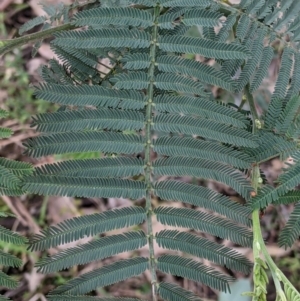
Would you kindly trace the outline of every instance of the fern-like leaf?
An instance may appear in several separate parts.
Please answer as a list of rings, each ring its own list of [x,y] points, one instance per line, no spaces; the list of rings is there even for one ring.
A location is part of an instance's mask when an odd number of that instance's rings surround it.
[[[183,157],[171,157],[166,159],[165,158],[156,160],[154,164],[154,173],[157,175],[182,176],[192,176],[201,178],[210,179],[223,183],[233,188],[241,195],[246,199],[249,199],[251,191],[253,190],[248,180],[245,179],[241,173],[234,169],[224,164],[207,160],[195,158]]]
[[[93,159],[73,160],[69,160],[53,164],[47,164],[42,166],[35,169],[35,174],[39,176],[40,175],[59,175],[67,177],[85,178],[89,178],[120,177],[128,177],[144,173],[144,161],[136,158],[124,157],[106,157],[108,158]]]
[[[148,259],[141,257],[137,257],[132,259],[121,260],[112,264],[82,275],[67,282],[66,284],[62,285],[50,292],[50,295],[63,294],[83,294],[91,291],[99,287],[103,287],[126,279],[130,277],[136,276],[144,272],[148,267]]]
[[[0,139],[9,138],[13,133],[11,129],[7,128],[0,127]]]
[[[282,57],[281,65],[276,83],[275,88],[275,90],[272,96],[272,99],[284,99],[287,93],[287,89],[289,84],[290,77],[293,65],[292,54],[292,50],[288,47],[284,49]]]
[[[282,112],[276,122],[275,128],[278,134],[286,134],[289,128],[297,113],[300,106],[300,97],[297,95],[290,99]]]
[[[138,199],[144,197],[146,187],[144,182],[140,181],[134,181],[125,179],[93,178],[75,178],[60,176],[39,175],[37,176],[28,177],[24,182],[24,189],[29,192],[44,195],[57,195],[79,197],[119,197]]]
[[[26,193],[26,191],[19,187],[9,188],[5,187],[0,185],[0,195],[18,196],[22,195]]]
[[[298,53],[294,53],[294,68],[293,73],[291,79],[291,84],[288,91],[285,101],[289,101],[292,97],[293,96],[298,94],[300,90],[300,54]]]
[[[289,5],[290,5],[286,11],[284,11],[284,7],[282,7],[282,10],[283,14],[279,20],[278,19],[275,25],[274,23],[274,30],[278,31],[282,29],[283,25],[284,26],[297,16],[298,16],[300,10],[300,6],[298,2],[292,1],[290,1]]]
[[[133,4],[137,4],[142,5],[147,7],[151,7],[155,6],[155,2],[154,4],[153,0],[131,0],[129,1]]]
[[[50,84],[43,84],[38,88],[36,89],[35,94],[37,97],[48,101],[58,103],[64,105],[91,106],[89,105],[100,107],[121,107],[125,109],[142,109],[145,104],[145,100],[143,95],[135,91],[122,91],[114,90],[106,88],[99,86],[91,86],[87,85],[77,86]]]
[[[2,286],[6,288],[13,289],[14,289],[18,286],[18,282],[14,279],[1,271],[0,272],[0,286]]]
[[[144,69],[149,67],[151,62],[149,58],[148,54],[144,53],[136,53],[132,54],[128,54],[124,56],[121,60],[121,62],[125,63],[124,66],[125,69],[131,70],[135,70]]]
[[[221,28],[219,32],[215,37],[215,41],[218,41],[218,43],[224,43],[227,41],[231,31],[232,31],[232,28],[236,22],[236,15],[234,14],[230,14],[227,18],[225,22]],[[230,59],[228,56],[227,59]],[[226,59],[225,56],[224,59]]]
[[[183,208],[161,207],[157,207],[154,211],[157,215],[158,221],[163,224],[172,226],[188,228],[197,230],[209,233],[216,236],[229,239],[239,244],[244,246],[251,247],[252,243],[252,234],[250,230],[245,227],[239,226],[235,223],[225,219],[192,209]]]
[[[161,297],[165,300],[170,301],[202,301],[200,298],[190,291],[186,290],[175,284],[165,282],[161,282],[159,285],[158,292]]]
[[[8,169],[5,167],[0,165],[0,179],[1,185],[2,185],[8,188],[16,188],[20,183],[20,179],[15,175]]]
[[[211,210],[245,225],[247,226],[251,226],[251,221],[249,218],[251,211],[250,209],[232,201],[225,196],[204,187],[193,185],[175,181],[164,181],[162,182],[158,182],[154,187],[154,191],[156,195],[165,200],[169,200],[180,201]]]
[[[49,84],[58,84],[63,85],[61,84],[69,85],[73,85],[73,81],[69,73],[65,70],[64,66],[63,66],[53,59],[49,61],[49,67],[47,66],[43,66],[40,71],[40,74],[41,78]]]
[[[98,57],[95,55],[85,50],[74,49],[69,47],[67,48],[62,48],[57,46],[51,45],[51,48],[62,62],[66,65],[71,68],[81,69],[82,68],[86,68],[89,70],[93,70],[95,71],[91,73],[98,73],[96,69],[98,62]],[[87,67],[92,67],[90,68]]]
[[[164,272],[196,281],[201,282],[220,291],[230,291],[229,282],[235,280],[231,277],[223,274],[211,268],[206,266],[201,263],[187,258],[183,258],[179,256],[171,255],[164,255],[158,258],[158,269]]]
[[[71,242],[82,238],[86,236],[93,236],[97,234],[117,229],[121,229],[127,227],[140,224],[146,219],[146,210],[140,207],[126,207],[118,209],[110,210],[105,212],[73,218],[65,221],[55,226],[52,226],[31,238],[29,249],[35,251],[47,249],[58,245]]]
[[[147,73],[146,73],[142,71],[138,71],[136,72],[122,73],[118,74],[109,80],[114,83],[115,83],[114,88],[117,89],[124,89],[128,90],[135,89],[145,89],[148,87],[149,83],[149,79]]]
[[[174,29],[174,26],[184,24],[182,23],[175,22],[175,20],[181,17],[188,9],[189,8],[184,7],[172,7],[164,14],[159,16],[158,19],[158,26],[162,29]]]
[[[91,57],[91,55],[88,55],[84,50],[71,48],[65,48],[57,46],[52,45],[52,49],[60,60],[64,64],[64,68],[67,69],[79,79],[82,81],[90,80],[94,80],[99,83],[99,77],[97,67],[98,60],[96,56]],[[82,58],[88,56],[88,58]],[[94,79],[97,77],[98,75],[98,79]]]
[[[1,219],[3,217],[15,217],[15,215],[8,212],[1,212],[0,210],[0,215]]]
[[[156,240],[159,246],[167,249],[185,252],[198,257],[207,259],[216,263],[227,267],[234,270],[240,271],[246,274],[249,274],[252,268],[252,264],[246,257],[231,249],[211,241],[205,238],[188,233],[175,230],[164,230],[156,234]]]
[[[278,181],[280,184],[277,188],[279,195],[282,195],[288,191],[299,185],[300,181],[300,166],[299,162],[300,156],[299,158],[299,153],[293,154],[296,164],[293,165],[289,168],[283,173],[279,176]]]
[[[32,126],[37,126],[37,130],[43,132],[57,132],[78,131],[87,129],[92,130],[102,129],[117,130],[138,130],[143,128],[144,126],[143,114],[136,112],[124,111],[103,108],[99,110],[91,110],[69,111],[39,114],[33,120]]]
[[[26,154],[36,157],[45,156],[53,154],[60,154],[72,152],[86,152],[91,151],[108,152],[129,154],[143,152],[143,140],[141,136],[133,135],[125,135],[120,133],[106,132],[95,132],[83,132],[75,133],[71,132],[63,133],[59,133],[47,136],[41,136],[30,140],[24,145],[27,147]]]
[[[112,297],[105,297],[101,298],[89,296],[82,296],[62,295],[48,295],[47,298],[50,301],[146,301],[140,299],[132,298]]]
[[[219,143],[197,139],[192,138],[170,137],[164,136],[157,139],[154,143],[154,150],[159,154],[171,156],[182,156],[199,158],[226,163],[233,166],[240,168],[249,168],[252,162],[254,162],[254,158],[242,152],[231,147],[226,146]]]
[[[21,36],[24,32],[28,31],[36,26],[43,24],[46,20],[46,17],[44,16],[39,16],[30,20],[24,24],[19,28],[19,33]]]
[[[106,8],[100,7],[90,10],[85,10],[81,12],[76,14],[72,23],[76,26],[89,26],[100,25],[107,26],[108,24],[113,25],[127,25],[139,27],[140,26],[146,28],[153,24],[153,17],[149,12],[142,10],[131,8],[122,7],[116,8]]]
[[[259,190],[257,196],[256,196],[250,200],[250,203],[249,203],[253,210],[258,209],[262,209],[264,208],[271,203],[276,201],[279,197],[278,191],[271,186],[267,185],[264,186],[264,187]]]
[[[135,250],[140,248],[147,244],[147,239],[143,231],[137,232],[129,232],[122,234],[110,236],[105,237],[74,248],[68,249],[61,252],[51,257],[44,258],[35,265],[39,268],[38,271],[44,273],[49,273],[57,271],[68,268],[75,265],[83,264],[108,257],[127,251]]]
[[[299,238],[300,234],[300,203],[297,203],[295,207],[293,212],[291,214],[288,221],[283,229],[280,233],[279,238],[279,246],[287,248],[287,247],[291,247],[295,241]]]
[[[262,58],[259,64],[259,66],[254,78],[253,79],[251,82],[249,91],[252,93],[258,89],[262,82],[265,77],[266,77],[268,70],[269,67],[274,55],[274,51],[272,47],[268,46],[263,49],[263,51]]]
[[[176,96],[160,95],[155,98],[155,108],[160,111],[165,112],[176,113],[199,116],[210,119],[215,121],[220,122],[240,128],[245,128],[249,123],[245,116],[231,109],[220,103],[215,102],[198,97]]]
[[[261,60],[262,59],[264,44],[263,44],[266,33],[266,30],[260,28],[257,34],[257,38],[254,40],[253,45],[251,51],[252,55],[251,59],[248,59],[248,60],[244,67],[238,80],[237,86],[236,89],[240,93],[245,86],[246,86],[250,79],[253,75],[255,73],[256,67]]]
[[[27,176],[31,174],[32,172],[32,165],[28,163],[24,162],[16,162],[16,161],[4,158],[0,158],[0,166],[3,166],[16,176],[20,178],[24,177],[22,176]]]
[[[272,99],[268,107],[265,118],[265,125],[266,129],[274,130],[273,129],[274,127],[276,123],[277,123],[282,111],[282,108],[283,104],[282,99],[274,98],[276,99]]]
[[[203,82],[221,87],[229,91],[234,91],[234,87],[235,83],[229,76],[220,71],[218,71],[212,67],[199,62],[175,56],[161,56],[157,58],[158,69],[162,71],[167,72],[181,73],[188,76],[194,77],[198,79]]]
[[[251,3],[247,6],[247,10],[246,11],[249,15],[253,15],[257,13],[265,3],[265,1],[252,1],[252,3]]]
[[[286,205],[300,201],[300,191],[298,190],[292,190],[282,196],[280,196],[277,200],[273,202],[273,204],[278,205],[282,204]]]
[[[59,46],[64,47],[69,47],[81,49],[97,48],[104,47],[127,47],[142,48],[146,48],[150,46],[150,38],[149,34],[144,31],[135,30],[119,29],[96,29],[98,30],[74,31],[67,31],[55,34],[55,39],[52,43]]]
[[[274,202],[278,200],[280,196],[283,196],[291,190],[298,186],[300,182],[300,170],[299,157],[299,153],[296,153],[292,156],[295,158],[296,164],[292,166],[279,176],[278,181],[279,185],[275,188],[268,186],[264,186],[260,192],[256,197],[251,200],[251,204],[253,209],[264,208],[269,204]]]
[[[268,132],[261,130],[259,134],[260,136],[258,141],[259,147],[255,149],[251,148],[246,150],[249,155],[255,158],[256,162],[265,161],[271,158],[279,156],[284,160],[285,159],[297,151],[297,144],[293,141],[289,141],[278,135]]]
[[[26,243],[27,241],[27,239],[20,235],[7,229],[0,225],[0,240],[6,243],[11,243],[17,245],[21,245]]]
[[[250,56],[250,54],[247,49],[239,45],[233,44],[227,44],[208,40],[200,38],[196,38],[181,36],[174,36],[166,35],[159,38],[158,45],[162,50],[172,52],[188,53],[199,54],[207,57],[219,59],[227,59],[231,60],[236,59],[245,59]]]
[[[157,221],[171,227],[192,229],[196,232],[204,232],[250,248],[253,243],[250,218],[252,210],[260,209],[270,204],[297,202],[300,194],[294,189],[300,184],[300,155],[297,144],[300,133],[300,118],[296,116],[299,110],[300,68],[299,44],[300,38],[300,4],[294,0],[243,0],[233,6],[227,1],[199,0],[104,0],[79,9],[76,15],[69,18],[70,9],[77,9],[78,3],[69,7],[45,7],[52,21],[61,20],[72,28],[57,32],[51,46],[58,60],[51,60],[41,73],[44,82],[36,90],[37,97],[64,105],[55,113],[38,115],[32,124],[44,134],[27,142],[27,153],[36,156],[82,152],[96,152],[101,159],[73,160],[38,167],[32,176],[25,166],[19,168],[12,163],[0,160],[0,193],[20,193],[26,190],[32,193],[86,197],[144,199],[144,207],[128,207],[71,219],[44,230],[32,238],[29,250],[43,250],[83,238],[97,235],[96,240],[63,251],[38,263],[39,271],[51,272],[102,259],[127,251],[132,251],[149,244],[150,258],[137,257],[116,262],[71,280],[50,293],[50,301],[96,300],[86,293],[142,273],[149,267],[153,300],[157,292],[166,301],[201,301],[196,295],[170,283],[159,283],[156,270],[197,281],[219,290],[228,291],[231,278],[194,260],[174,255],[165,255],[157,259],[153,244],[155,239],[160,247],[176,252],[183,252],[247,274],[252,268],[251,262],[237,252],[188,231],[162,230],[154,236],[151,221],[154,215]],[[253,95],[267,75],[278,40],[284,44],[280,70],[270,104],[259,129],[253,103],[250,112],[243,108],[245,100],[238,106],[220,95],[210,86],[217,86],[229,92],[231,98],[245,88]],[[291,155],[294,161],[279,177],[275,187],[264,185],[255,193],[249,175],[252,169],[277,156],[282,160]],[[234,202],[231,198],[201,186],[172,180],[181,176],[217,181],[230,187],[248,202],[247,207]],[[298,203],[285,229],[286,239],[280,237],[282,246],[289,246],[300,235]],[[151,199],[152,195],[166,201],[180,201],[200,208],[155,207]],[[146,220],[147,233],[130,230],[123,229],[138,225]],[[0,255],[0,264],[21,264],[13,258]],[[102,298],[98,300],[113,301],[142,301],[130,298]],[[122,228],[122,233],[98,237],[103,233]],[[12,240],[5,228],[0,228],[1,237]],[[36,19],[23,27],[29,29],[40,21]],[[200,38],[192,31],[194,26],[199,27]],[[200,60],[186,59],[194,55],[201,56]],[[215,101],[220,96],[227,104]],[[285,287],[288,299],[292,293]]]
[[[4,110],[0,108],[0,118],[5,118],[9,116],[9,115],[8,111]]]
[[[205,92],[204,87],[201,83],[194,80],[193,79],[182,76],[169,73],[165,73],[163,74],[158,74],[155,79],[154,83],[156,87],[162,90],[170,91],[173,90],[186,93],[199,95],[208,96],[208,92]]]
[[[21,260],[13,255],[4,252],[0,250],[0,264],[4,266],[20,267],[22,264],[22,260]]]
[[[246,36],[247,32],[248,32],[251,21],[249,17],[245,14],[242,14],[242,15],[239,20],[236,30],[236,35],[242,42]]]
[[[154,117],[154,128],[157,130],[167,132],[179,133],[192,135],[196,135],[234,145],[239,146],[253,147],[254,148],[258,146],[256,142],[256,137],[252,134],[245,130],[241,129],[234,128],[214,121],[201,118],[196,119],[196,118],[189,117],[177,115],[172,115],[162,114]]]
[[[184,24],[188,26],[199,25],[197,26],[214,27],[218,26],[221,24],[220,19],[223,15],[217,12],[201,9],[193,9],[195,10],[190,10],[185,13],[183,20]]]
[[[187,1],[179,0],[160,0],[160,4],[165,7],[183,7],[181,6],[190,7],[195,7],[193,6],[201,7],[205,8],[211,4],[211,1],[209,0],[201,0],[201,2],[198,1],[200,0],[185,0]]]

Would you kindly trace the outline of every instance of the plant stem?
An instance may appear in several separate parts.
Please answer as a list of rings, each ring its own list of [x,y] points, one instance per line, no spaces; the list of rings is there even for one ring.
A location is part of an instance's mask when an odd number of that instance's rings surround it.
[[[151,274],[152,300],[157,301],[157,285],[156,266],[154,248],[154,238],[152,222],[152,182],[151,175],[152,171],[151,154],[152,147],[151,143],[151,139],[153,118],[153,108],[154,86],[155,76],[154,78],[156,55],[156,51],[158,35],[158,19],[160,12],[160,7],[156,6],[154,9],[154,25],[152,31],[152,39],[150,49],[150,57],[151,63],[149,68],[148,75],[150,83],[148,87],[148,101],[146,107],[146,134],[145,141],[146,139],[145,156],[145,180],[147,188],[146,195],[147,224],[147,229],[149,249],[149,262]]]
[[[55,33],[60,31],[73,29],[76,27],[70,23],[65,23],[65,24],[42,31],[30,34],[16,38],[8,40],[4,40],[0,41],[0,57],[6,53],[24,44],[26,44],[30,42],[35,42],[42,39],[50,37]]]
[[[280,300],[285,301],[282,299],[285,295],[280,283],[284,278],[285,282],[285,283],[289,283],[290,287],[294,288],[290,282],[288,280],[282,273],[278,268],[269,254],[262,236],[261,231],[259,216],[259,210],[255,210],[252,214],[253,222],[253,233],[254,237],[253,246],[253,250],[254,258],[256,258],[260,257],[260,253],[262,253],[266,262],[271,272],[272,276],[276,289],[276,293],[282,297]],[[258,250],[257,245],[257,243],[260,247],[260,250]]]
[[[249,89],[250,89],[250,85],[248,83],[247,86],[245,88],[245,95],[248,101],[250,109],[253,119],[253,131],[256,132],[255,120],[259,120],[259,118],[255,105],[254,99]]]
[[[259,210],[254,210],[252,213],[253,237],[253,251],[254,261],[256,265],[256,259],[260,259],[261,252],[271,272],[274,283],[275,284],[277,297],[282,301],[287,301],[286,295],[284,291],[281,286],[282,281],[286,287],[296,295],[300,298],[300,294],[277,266],[269,254],[264,241],[260,225]],[[247,85],[245,89],[245,95],[249,103],[253,120],[253,127],[252,132],[255,134],[257,131],[256,120],[260,120],[256,109],[253,97],[249,91],[249,85]],[[259,164],[260,163],[256,162],[252,170],[252,174],[251,181],[256,194],[259,184],[260,172],[259,168]],[[256,284],[260,282],[260,279],[256,279],[255,272],[253,275],[254,287],[256,287]],[[255,297],[253,297],[253,300],[256,300]]]
[[[241,111],[247,100],[248,99],[244,96],[243,95],[242,100],[238,108],[238,111]]]
[[[253,247],[254,267],[258,264],[257,260],[259,260],[261,251],[261,243],[265,244],[262,240],[259,215],[259,210],[254,210],[252,213],[252,217],[253,239]],[[251,112],[252,118],[252,133],[254,134],[257,132],[256,121],[259,117],[255,106],[254,99],[249,90],[249,83],[244,90],[245,96],[249,104]],[[254,190],[255,194],[257,194],[259,183],[260,173],[259,166],[256,162],[252,170],[251,177],[251,183]],[[258,288],[261,279],[257,279],[257,276],[255,272],[255,267],[254,270],[253,276],[254,290],[255,295],[252,300],[256,300],[258,296],[256,295],[257,291],[257,286]]]

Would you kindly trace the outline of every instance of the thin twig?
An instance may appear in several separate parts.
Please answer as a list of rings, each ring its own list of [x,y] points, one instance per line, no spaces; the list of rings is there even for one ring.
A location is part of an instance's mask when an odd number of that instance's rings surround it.
[[[42,31],[30,34],[16,38],[7,40],[4,40],[0,41],[0,57],[10,51],[21,46],[21,45],[36,41],[50,37],[52,37],[54,33],[65,30],[70,30],[75,28],[75,26],[70,23],[65,23],[65,24]]]

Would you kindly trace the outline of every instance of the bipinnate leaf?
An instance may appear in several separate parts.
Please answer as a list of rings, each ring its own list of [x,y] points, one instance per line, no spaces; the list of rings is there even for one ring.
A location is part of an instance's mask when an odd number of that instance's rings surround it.
[[[50,292],[50,295],[63,294],[72,294],[76,295],[80,294],[84,294],[93,290],[97,288],[106,286],[126,279],[135,276],[137,276],[144,272],[148,267],[148,259],[141,257],[136,257],[130,259],[120,260],[114,263],[95,270],[82,275],[67,282],[66,284],[62,285]]]
[[[107,26],[108,24],[115,25],[129,25],[138,27],[140,26],[146,28],[153,24],[153,17],[149,12],[137,9],[124,7],[110,8],[101,7],[91,10],[85,10],[81,12],[76,14],[73,19],[73,24],[77,26],[87,26],[100,25]]]
[[[212,161],[216,161],[229,164],[236,167],[243,168],[249,168],[254,160],[255,159],[246,153],[220,143],[187,137],[174,137],[162,136],[155,140],[154,145],[154,150],[158,153],[163,155],[174,156],[182,156],[198,158],[207,159]]]
[[[104,297],[100,299],[99,297],[85,296],[64,295],[63,295],[48,295],[47,298],[50,301],[147,301],[135,298],[131,298],[113,297]]]
[[[190,233],[182,232],[175,230],[163,230],[156,234],[156,240],[159,246],[167,249],[185,252],[198,257],[207,259],[216,263],[220,265],[225,265],[225,266],[234,270],[240,271],[246,274],[249,274],[252,268],[252,264],[246,257],[231,249],[214,242],[202,237],[194,235]]]
[[[175,36],[166,35],[160,37],[158,43],[159,48],[165,51],[174,52],[178,52],[199,54],[203,56],[218,59],[245,59],[251,55],[248,50],[242,46],[233,43],[229,44],[207,40],[207,39],[196,38],[183,36]]]
[[[103,107],[121,107],[129,109],[142,109],[146,103],[143,95],[135,91],[121,91],[109,89],[104,87],[95,85],[96,86],[83,85],[79,86],[67,85],[61,85],[53,83],[45,83],[37,87],[35,91],[36,96],[50,102],[58,103],[64,105],[90,106]]]
[[[9,138],[13,133],[13,131],[11,129],[7,128],[0,127],[0,139]]]
[[[174,132],[184,134],[202,136],[202,137],[238,146],[243,146],[251,148],[258,148],[257,137],[245,130],[241,129],[234,128],[234,127],[225,125],[219,122],[203,118],[194,118],[189,116],[185,116],[166,114],[161,114],[156,116],[154,120],[154,129],[165,132]]]
[[[27,239],[24,237],[8,229],[7,229],[0,225],[0,240],[6,243],[10,243],[18,245],[21,245],[27,242]]]
[[[179,112],[187,116],[197,116],[205,118],[229,125],[232,125],[238,128],[246,128],[250,121],[243,115],[228,107],[224,104],[212,101],[201,97],[179,96],[173,96],[164,94],[155,97],[155,107],[158,111],[165,112],[175,113],[175,114]]]
[[[158,269],[164,272],[174,275],[182,277],[187,278],[194,281],[201,282],[220,291],[230,291],[229,285],[234,279],[211,268],[191,259],[185,258],[179,256],[173,255],[164,255],[158,258]]]
[[[136,232],[128,232],[121,234],[109,236],[92,241],[86,244],[81,245],[73,248],[67,249],[53,256],[44,258],[37,263],[38,271],[45,273],[49,273],[65,269],[75,265],[83,264],[97,260],[99,260],[127,251],[136,250],[147,244],[147,239],[145,234],[141,230]]]
[[[245,227],[239,226],[235,223],[225,219],[206,213],[192,209],[185,208],[181,208],[165,207],[160,206],[154,210],[157,216],[157,220],[162,224],[171,226],[194,229],[200,231],[212,234],[221,238],[226,238],[231,240],[239,244],[244,246],[251,247],[252,243],[252,234],[250,230]]]
[[[176,284],[164,282],[161,282],[159,285],[158,293],[164,300],[171,301],[202,301],[200,298],[190,291],[184,289]]]
[[[214,180],[226,184],[234,189],[247,200],[250,199],[250,195],[252,190],[253,190],[249,181],[237,170],[219,162],[189,157],[173,156],[175,157],[164,158],[156,160],[154,164],[154,173],[157,175],[182,176],[189,176],[194,177]]]
[[[102,158],[90,159],[68,160],[52,164],[46,164],[39,167],[35,169],[35,175],[50,175],[70,177],[83,178],[94,178],[117,177],[128,177],[144,173],[144,164],[143,160],[137,158],[125,157],[120,156],[118,157],[106,157]]]
[[[294,210],[291,214],[285,226],[280,233],[279,240],[279,246],[287,248],[287,247],[291,247],[298,238],[299,238],[300,234],[300,217],[299,219],[300,213],[300,203],[298,202],[295,206]]]
[[[0,251],[0,265],[6,266],[19,267],[22,265],[22,260],[11,254]]]
[[[148,33],[144,31],[140,31],[135,29],[130,30],[126,29],[94,29],[96,30],[76,31],[67,31],[55,34],[56,39],[53,42],[53,44],[63,47],[70,47],[78,49],[98,48],[105,47],[125,47],[144,48],[150,46],[150,38]]]
[[[0,286],[11,289],[15,289],[18,285],[18,282],[13,278],[4,273],[5,272],[0,271]]]
[[[82,216],[67,220],[55,226],[52,226],[31,238],[29,249],[34,251],[47,249],[58,245],[71,242],[87,236],[93,236],[97,234],[117,229],[121,229],[142,223],[146,217],[146,210],[140,207],[125,207],[119,209],[109,210],[105,212]]]
[[[26,154],[36,157],[46,156],[53,154],[59,154],[75,152],[89,152],[96,151],[100,152],[125,153],[129,154],[136,153],[143,151],[143,142],[142,137],[135,135],[125,135],[122,133],[90,131],[76,133],[76,132],[57,133],[50,135],[37,137],[30,140],[24,145],[27,147]]]
[[[161,198],[161,199],[173,201],[179,201],[201,207],[207,209],[211,210],[247,226],[251,226],[252,224],[250,219],[251,211],[249,207],[243,206],[238,203],[234,202],[228,198],[223,195],[216,192],[205,187],[184,183],[177,181],[162,181],[155,184],[154,189],[155,194]]]
[[[125,130],[141,130],[144,126],[142,113],[128,111],[124,111],[102,108],[97,110],[64,111],[62,112],[48,113],[40,114],[33,118],[32,126],[37,126],[37,130],[41,132],[70,132],[86,130],[99,130],[103,129],[124,131]]]
[[[79,197],[120,197],[136,199],[142,198],[145,195],[146,187],[144,182],[125,179],[95,178],[82,178],[62,176],[42,175],[28,177],[24,182],[24,189],[29,192],[44,195],[57,195]]]

